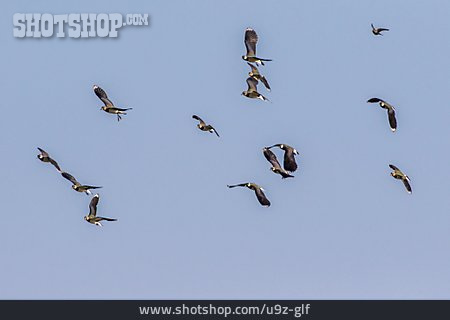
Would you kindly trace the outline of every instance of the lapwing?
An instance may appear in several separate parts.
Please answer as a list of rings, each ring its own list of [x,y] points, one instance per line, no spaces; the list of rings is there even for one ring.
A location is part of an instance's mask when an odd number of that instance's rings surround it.
[[[369,103],[379,103],[380,107],[387,110],[389,124],[392,132],[395,132],[397,128],[397,121],[395,115],[395,108],[384,100],[377,98],[372,98],[367,101]]]
[[[210,125],[206,125],[206,124],[199,116],[195,115],[193,115],[192,118],[199,121],[199,125],[198,123],[197,126],[200,130],[205,131],[209,131],[210,133],[214,133],[219,137],[220,137],[218,133],[214,127]]]
[[[265,207],[269,207],[271,204],[269,200],[266,197],[264,193],[264,189],[258,185],[254,183],[240,183],[242,184],[231,185],[227,185],[228,188],[241,187],[246,187],[252,190],[254,190],[256,196],[260,204]]]
[[[251,77],[250,77],[246,80],[248,87],[248,89],[247,90],[242,92],[242,96],[243,95],[249,98],[260,99],[264,101],[269,101],[268,99],[258,92],[257,91],[257,87],[258,81]]]
[[[128,114],[124,111],[131,110],[133,109],[131,108],[121,108],[115,107],[112,101],[108,98],[106,93],[103,89],[96,85],[94,85],[93,88],[94,91],[97,96],[105,105],[101,107],[101,111],[102,110],[108,113],[115,114],[117,115],[117,120],[120,121],[121,119],[121,115],[125,115]]]
[[[253,29],[249,28],[247,28],[245,32],[244,41],[246,48],[246,55],[242,56],[242,59],[249,62],[255,62],[253,63],[264,65],[264,61],[273,61],[270,59],[264,59],[256,57],[256,45],[258,41],[258,37],[256,33]]]
[[[297,164],[295,160],[295,155],[299,155],[298,151],[292,147],[288,145],[284,144],[276,144],[266,148],[270,149],[274,147],[278,147],[282,150],[284,151],[284,159],[283,166],[286,171],[293,172],[297,170]]]
[[[264,76],[260,74],[258,68],[252,64],[247,62],[247,64],[251,67],[251,71],[248,74],[250,77],[254,79],[262,82],[266,88],[266,89],[270,91],[271,89],[269,84],[267,80]]]
[[[262,150],[265,157],[272,165],[271,170],[272,171],[277,174],[281,175],[282,179],[289,178],[294,176],[289,174],[286,170],[282,168],[277,159],[276,155],[270,150],[266,147],[265,146]]]
[[[72,175],[66,172],[62,172],[61,175],[72,183],[72,189],[73,189],[78,192],[84,192],[88,195],[92,194],[91,193],[90,189],[98,189],[103,187],[97,186],[83,185],[78,182]]]
[[[400,169],[395,166],[391,164],[389,164],[389,166],[393,171],[390,173],[392,177],[396,178],[394,179],[402,180],[405,187],[408,193],[410,194],[412,193],[412,189],[410,185],[410,180],[408,176],[403,173]]]
[[[42,161],[43,162],[50,163],[56,168],[58,172],[61,172],[61,170],[58,164],[55,160],[51,158],[47,152],[42,149],[38,147],[37,149],[41,152],[39,153],[41,154],[37,155],[38,159]]]
[[[99,201],[99,195],[97,194],[91,199],[89,207],[90,210],[89,214],[84,217],[85,218],[83,219],[92,224],[94,224],[101,227],[103,225],[99,222],[102,221],[117,221],[117,219],[96,216],[97,209],[97,205]]]
[[[381,33],[384,31],[389,31],[389,29],[385,28],[377,28],[373,26],[375,25],[371,24],[372,29],[372,33],[375,35],[382,35],[380,36],[384,35]]]

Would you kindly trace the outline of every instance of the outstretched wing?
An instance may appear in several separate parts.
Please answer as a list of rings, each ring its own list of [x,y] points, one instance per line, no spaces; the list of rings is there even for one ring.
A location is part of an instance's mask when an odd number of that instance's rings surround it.
[[[264,148],[263,151],[263,153],[266,159],[271,163],[274,168],[281,168],[281,166],[278,161],[276,156],[272,151],[267,148]]]
[[[260,81],[261,79],[262,84],[263,83],[267,90],[268,88],[269,92],[271,89],[269,84],[267,80],[264,76],[261,76]]]
[[[70,174],[66,172],[62,172],[61,175],[65,178],[71,182],[75,185],[79,184],[79,182]]]
[[[117,219],[104,217],[97,217],[98,221],[103,221],[101,220],[110,221],[117,221]]]
[[[409,179],[406,175],[404,179],[402,179],[405,187],[408,193],[412,193],[412,189],[409,182]]]
[[[57,162],[51,158],[48,158],[51,160],[49,160],[52,165],[60,172],[61,172],[61,170]]]
[[[208,125],[207,127],[206,125],[207,130],[211,132],[211,131],[215,133],[219,138],[220,136],[216,130],[212,125]]]
[[[380,32],[385,31],[389,31],[389,29],[387,28],[378,28],[379,33]]]
[[[255,79],[251,77],[248,77],[246,81],[248,85],[248,90],[246,91],[250,92],[254,91],[255,92],[257,91],[257,87],[258,81]]]
[[[295,156],[292,148],[288,148],[285,150],[284,159],[284,169],[288,171],[293,172],[297,170],[297,164],[295,160]]]
[[[255,56],[256,54],[256,46],[258,39],[258,37],[256,33],[253,29],[249,28],[247,28],[245,32],[245,36],[244,40],[246,47],[247,51],[246,55],[249,56]]]
[[[397,123],[395,115],[395,112],[393,108],[389,108],[388,111],[388,119],[390,126],[390,127],[392,131],[396,131],[397,127]]]
[[[242,184],[228,185],[227,186],[228,188],[241,187],[246,187],[248,183],[240,183]]]
[[[49,154],[45,151],[42,149],[38,147],[37,149],[40,151],[43,157],[49,157]]]
[[[371,98],[366,101],[369,103],[373,103],[384,102],[382,99],[376,98]]]
[[[113,102],[108,98],[106,93],[103,89],[96,85],[94,85],[93,90],[94,88],[94,92],[97,96],[105,105],[106,106],[114,106]]]
[[[397,167],[395,165],[389,164],[389,167],[393,170],[395,170],[401,172],[401,170]]]
[[[99,201],[99,196],[97,193],[91,200],[89,206],[90,211],[89,214],[91,216],[96,216],[97,209],[97,205]]]
[[[199,121],[201,124],[205,125],[205,123],[199,116],[195,115],[193,115],[192,118]]]
[[[264,193],[261,189],[262,188],[256,188],[255,191],[256,196],[260,204],[263,206],[269,207],[271,204],[270,202],[267,198]]]
[[[259,71],[257,67],[252,64],[247,62],[247,64],[251,67],[251,71],[253,74],[254,75],[259,75]]]

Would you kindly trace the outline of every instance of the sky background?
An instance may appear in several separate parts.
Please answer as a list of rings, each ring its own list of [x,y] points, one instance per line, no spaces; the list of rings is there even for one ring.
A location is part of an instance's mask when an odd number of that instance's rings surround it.
[[[70,3],[58,1],[2,1],[0,15],[2,115],[0,119],[2,155],[0,159],[2,209],[0,227],[0,299],[415,299],[450,299],[450,154],[449,150],[450,26],[448,1],[259,1],[254,6],[238,1],[80,1]],[[150,26],[127,26],[119,30],[119,38],[59,39],[13,38],[13,13],[149,13]],[[261,84],[258,90],[273,102],[267,103],[242,97],[249,68],[241,58],[245,51],[243,40],[245,28],[253,27],[259,35],[258,56],[274,59],[261,69],[273,89],[269,94]],[[52,166],[37,160],[37,146],[44,149],[80,182],[102,186],[97,214],[119,219],[100,228],[84,222],[91,197],[73,191]],[[300,152],[295,179],[284,180],[271,172],[260,148],[277,143],[290,144]],[[94,83],[104,88],[115,105],[134,108],[119,124],[113,115],[98,110],[102,104],[92,90]],[[228,189],[225,185],[250,181],[263,186],[273,206],[262,208],[249,189]],[[390,132],[385,110],[365,100],[379,96],[397,107],[398,131]],[[396,165],[412,178],[413,195],[407,194],[402,183],[390,177],[389,162]],[[215,126],[221,137],[198,130],[191,114],[196,114]],[[373,37],[369,24],[391,28],[383,37]],[[281,162],[283,153],[275,150]]]

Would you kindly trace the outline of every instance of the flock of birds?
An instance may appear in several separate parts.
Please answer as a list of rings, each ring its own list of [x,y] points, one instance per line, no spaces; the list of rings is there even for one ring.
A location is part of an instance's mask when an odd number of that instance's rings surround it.
[[[256,52],[256,47],[258,40],[258,35],[252,28],[245,29],[244,41],[246,48],[246,54],[241,57],[252,68],[246,81],[248,86],[247,90],[242,92],[245,97],[265,101],[270,101],[257,91],[257,86],[260,80],[267,90],[271,90],[270,86],[266,78],[259,71],[258,66],[273,60],[257,57]],[[298,167],[295,157],[299,152],[294,148],[286,144],[275,144],[268,147],[264,147],[262,150],[263,155],[271,165],[270,171],[280,175],[282,179],[291,178],[295,177],[291,174],[296,171]],[[82,184],[73,176],[67,172],[63,171],[55,160],[51,158],[47,152],[40,148],[37,149],[41,152],[37,157],[43,162],[52,164],[61,175],[72,183],[72,189],[78,192],[91,195],[91,189],[98,189],[103,187]],[[122,115],[126,115],[128,110],[132,110],[132,108],[118,108],[114,104],[108,97],[105,91],[97,85],[93,85],[93,91],[104,104],[101,108],[105,112],[116,115],[119,122],[122,118]],[[102,226],[101,221],[117,221],[117,219],[97,216],[97,207],[99,200],[99,195],[95,194],[92,198],[89,205],[89,213],[83,218],[88,222],[98,226]],[[268,207],[272,205],[264,193],[264,189],[256,183],[250,182],[228,185],[227,188],[244,187],[254,191],[257,199],[262,206]],[[378,103],[381,108],[387,110],[388,120],[390,128],[394,133],[397,128],[397,122],[395,114],[395,108],[387,102],[379,98],[369,98],[368,103]],[[409,177],[402,172],[398,167],[391,164],[388,166],[392,169],[391,176],[394,178],[402,181],[408,193],[412,192]],[[213,133],[220,137],[216,129],[211,125],[206,123],[197,115],[193,115],[192,118],[198,121],[197,127],[202,131]],[[276,147],[284,151],[283,167],[281,166],[275,154],[271,149]],[[385,28],[378,28],[371,24],[372,32],[375,36],[382,36],[384,32],[390,30]]]

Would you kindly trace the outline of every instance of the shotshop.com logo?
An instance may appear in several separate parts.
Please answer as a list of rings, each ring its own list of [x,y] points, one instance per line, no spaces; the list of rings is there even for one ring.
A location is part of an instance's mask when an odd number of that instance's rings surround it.
[[[13,16],[13,23],[14,27],[13,32],[14,37],[22,38],[25,37],[39,38],[43,37],[45,38],[52,37],[55,33],[58,38],[68,37],[73,38],[108,37],[118,37],[118,29],[124,26],[129,25],[138,26],[149,25],[148,14],[127,14],[124,20],[122,14],[116,13],[106,14],[102,13],[98,14],[91,13],[71,14],[61,14],[55,15],[51,14],[29,13],[15,13]]]

